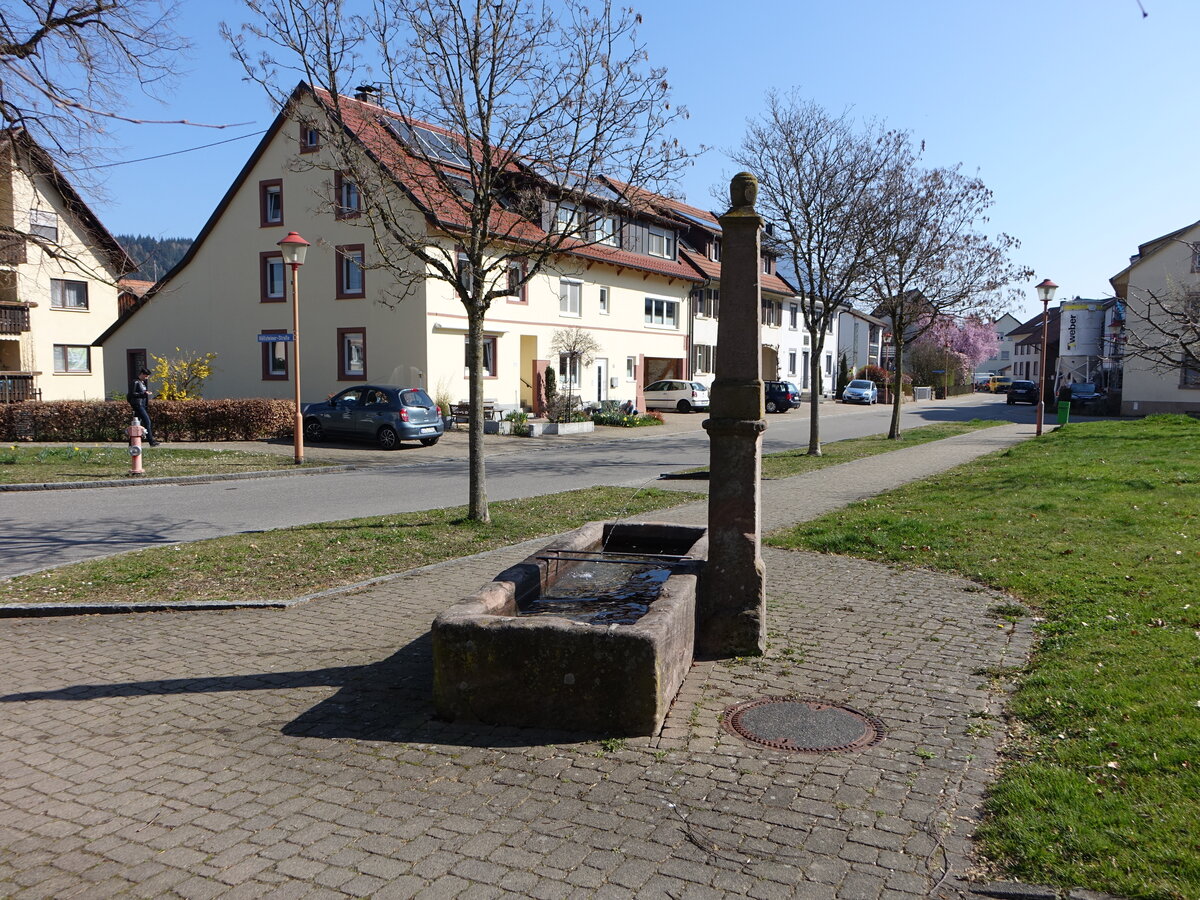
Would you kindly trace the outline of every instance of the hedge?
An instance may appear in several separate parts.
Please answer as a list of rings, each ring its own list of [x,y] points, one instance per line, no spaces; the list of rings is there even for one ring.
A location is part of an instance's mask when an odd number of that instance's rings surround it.
[[[291,437],[294,423],[294,403],[281,399],[247,398],[240,399],[169,401],[150,401],[149,408],[157,439],[178,441],[236,441]],[[90,441],[126,441],[125,430],[133,420],[132,410],[125,401],[27,401],[0,405],[0,441],[56,441],[67,442]]]

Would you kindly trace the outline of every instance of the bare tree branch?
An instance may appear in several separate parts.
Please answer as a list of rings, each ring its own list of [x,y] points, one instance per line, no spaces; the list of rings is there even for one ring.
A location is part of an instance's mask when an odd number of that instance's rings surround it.
[[[493,301],[523,289],[538,273],[582,265],[581,256],[603,259],[614,216],[650,213],[649,192],[664,191],[687,156],[665,131],[685,110],[671,107],[664,71],[650,67],[637,31],[638,16],[605,2],[588,7],[575,0],[550,5],[524,0],[502,3],[479,0],[380,0],[364,15],[347,15],[342,0],[245,0],[257,19],[238,30],[222,27],[247,72],[295,116],[311,116],[325,152],[303,155],[296,164],[356,182],[364,208],[356,223],[368,231],[373,252],[368,265],[385,271],[395,284],[389,302],[400,302],[427,279],[448,284],[467,312],[470,385],[470,518],[488,522],[482,446],[483,350],[484,319]],[[286,72],[312,86],[316,112],[282,82]],[[373,87],[378,107],[346,98],[346,85]]]

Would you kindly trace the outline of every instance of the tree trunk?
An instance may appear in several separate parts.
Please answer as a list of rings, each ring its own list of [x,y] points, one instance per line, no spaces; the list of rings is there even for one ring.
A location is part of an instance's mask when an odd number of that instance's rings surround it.
[[[483,364],[484,312],[473,306],[468,308],[468,336],[467,359],[469,378],[469,403],[468,428],[469,452],[469,520],[490,523],[486,489],[484,449]]]
[[[820,438],[820,417],[821,357],[823,350],[823,332],[820,336],[822,341],[818,344],[818,335],[810,330],[812,352],[810,358],[810,434],[807,455],[823,456]]]
[[[900,439],[900,421],[901,405],[903,398],[903,342],[894,338],[893,343],[894,349],[895,369],[893,379],[893,399],[891,420],[888,435],[888,439]]]

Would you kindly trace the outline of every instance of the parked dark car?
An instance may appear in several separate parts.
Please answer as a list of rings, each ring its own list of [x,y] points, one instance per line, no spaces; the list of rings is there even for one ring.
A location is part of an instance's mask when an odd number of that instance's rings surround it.
[[[1039,401],[1039,393],[1037,384],[1031,381],[1023,380],[1014,380],[1009,388],[1007,402],[1010,406],[1019,402],[1027,402],[1033,405],[1037,405]]]
[[[1096,413],[1102,411],[1105,401],[1105,394],[1097,389],[1095,383],[1074,383],[1070,386],[1070,400],[1073,410]]]
[[[765,408],[768,413],[787,412],[799,406],[801,402],[799,389],[792,382],[776,381],[768,381],[764,383]]]
[[[443,424],[439,408],[423,389],[384,385],[360,385],[346,389],[319,403],[311,403],[303,406],[304,433],[307,440],[318,443],[329,436],[374,441],[384,450],[395,450],[402,441],[418,441],[427,446],[435,445],[443,434]]]

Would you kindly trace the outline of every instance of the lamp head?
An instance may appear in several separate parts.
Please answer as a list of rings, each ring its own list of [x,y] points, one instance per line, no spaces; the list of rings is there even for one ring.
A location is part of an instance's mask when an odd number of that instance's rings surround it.
[[[285,264],[296,267],[304,264],[307,248],[311,245],[297,233],[293,231],[277,243],[282,252]]]
[[[1058,286],[1048,278],[1036,286],[1038,297],[1043,303],[1048,303],[1053,300],[1054,295]]]

